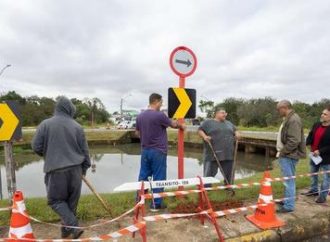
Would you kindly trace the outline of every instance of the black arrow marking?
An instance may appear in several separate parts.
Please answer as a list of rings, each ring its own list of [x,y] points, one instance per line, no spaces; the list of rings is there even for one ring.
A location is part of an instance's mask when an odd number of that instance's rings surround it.
[[[187,61],[181,60],[176,59],[175,62],[181,64],[187,65],[188,68],[191,64],[192,64],[188,58]]]

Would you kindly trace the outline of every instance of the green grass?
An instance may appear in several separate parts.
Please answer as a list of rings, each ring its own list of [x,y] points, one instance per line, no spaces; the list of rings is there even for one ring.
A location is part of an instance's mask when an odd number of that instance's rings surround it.
[[[110,218],[109,214],[104,209],[97,199],[92,195],[83,195],[80,200],[78,208],[78,216],[80,220],[86,221],[90,221],[102,218]],[[110,205],[113,215],[116,216],[120,215],[134,206],[135,192],[130,192],[124,193],[101,194],[105,201]],[[33,216],[43,221],[52,222],[60,221],[58,217],[47,205],[46,198],[26,198],[25,201],[28,213]],[[217,201],[240,200],[246,202],[256,202],[259,194],[260,187],[248,187],[250,188],[237,189],[235,198],[228,198],[225,192],[221,190],[209,192],[210,201]],[[170,211],[181,203],[192,202],[197,202],[198,195],[188,195],[185,199],[167,198],[165,200]],[[274,198],[283,198],[283,186],[281,182],[273,182],[272,185]],[[296,174],[304,174],[309,172],[309,165],[307,160],[300,160],[297,166],[297,170]],[[262,180],[263,173],[260,172],[248,178],[240,179],[235,181],[236,184],[258,181]],[[309,186],[310,179],[307,177],[302,178],[298,178],[296,184],[298,189],[304,188]],[[9,212],[0,212],[0,225],[9,225]],[[271,172],[271,177],[281,177],[279,168],[276,161],[274,164],[274,168]],[[8,206],[8,200],[2,200],[0,203],[0,207],[4,207]]]
[[[77,213],[80,220],[89,221],[94,220],[100,218],[110,218],[109,213],[105,210],[97,199],[94,195],[83,195],[80,200]],[[28,214],[43,221],[48,222],[55,222],[59,221],[59,218],[52,210],[47,204],[47,198],[25,198],[25,202]],[[102,198],[106,201],[115,217],[128,210],[134,206],[134,199],[135,193],[131,192],[130,193],[112,194],[100,194]],[[10,213],[8,212],[0,212],[0,225],[9,225]],[[0,207],[7,207],[9,203],[8,200],[2,200],[0,203]]]

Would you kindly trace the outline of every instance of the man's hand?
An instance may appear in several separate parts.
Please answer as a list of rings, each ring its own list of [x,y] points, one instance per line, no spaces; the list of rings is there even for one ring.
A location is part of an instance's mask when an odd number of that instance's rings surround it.
[[[313,153],[314,156],[319,156],[320,154],[319,150],[315,150]]]
[[[240,140],[241,138],[242,137],[240,132],[236,131],[235,133],[235,137],[236,141]]]
[[[181,130],[185,130],[186,129],[186,125],[184,124],[178,124],[178,128]]]
[[[203,138],[204,141],[208,143],[210,143],[212,138],[209,136],[205,135]]]

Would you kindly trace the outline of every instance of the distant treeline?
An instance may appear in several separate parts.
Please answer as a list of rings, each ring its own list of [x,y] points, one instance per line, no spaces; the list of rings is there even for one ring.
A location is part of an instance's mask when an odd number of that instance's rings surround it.
[[[259,127],[278,126],[281,121],[276,109],[277,101],[270,97],[265,97],[267,98],[249,99],[227,98],[221,103],[215,104],[211,101],[206,101],[200,100],[199,107],[202,112],[206,112],[208,117],[212,117],[215,109],[218,107],[223,107],[227,111],[228,115],[227,119],[231,121],[236,125],[240,125],[246,127]],[[330,105],[330,99],[322,99],[321,101],[315,102],[312,104],[305,103],[297,101],[293,102],[293,109],[299,114],[302,119],[304,123],[304,128],[310,128],[314,122],[319,120],[321,113],[324,109],[326,107]]]
[[[222,107],[226,109],[228,115],[227,119],[231,121],[236,125],[240,125],[246,127],[261,127],[278,126],[281,121],[276,110],[277,101],[269,96],[264,98],[252,99],[228,98],[222,102],[215,104],[214,102],[201,100],[198,106],[202,112],[206,112],[208,117],[213,117],[214,110],[218,107]],[[23,97],[14,91],[0,95],[0,102],[6,100],[16,100],[20,104],[23,126],[36,126],[43,120],[52,116],[54,111],[54,107],[56,99],[45,97],[32,96],[28,97]],[[78,122],[84,125],[98,124],[108,122],[110,115],[105,108],[101,100],[97,98],[79,100],[73,97],[72,101],[76,106],[77,110],[75,118]],[[323,109],[330,104],[330,99],[323,99],[312,104],[295,101],[293,107],[303,120],[305,128],[310,128],[313,123],[318,120]]]
[[[54,112],[55,102],[56,104],[56,99],[45,97],[32,96],[28,97],[23,97],[14,91],[9,91],[9,92],[0,96],[0,102],[7,100],[16,100],[20,104],[20,108],[22,121],[22,126],[34,126],[38,125],[41,121],[52,116]],[[75,118],[80,124],[84,125],[88,125],[108,122],[110,115],[105,108],[105,107],[99,98],[86,99],[80,100],[76,98],[70,99],[75,105],[77,109],[76,113]]]

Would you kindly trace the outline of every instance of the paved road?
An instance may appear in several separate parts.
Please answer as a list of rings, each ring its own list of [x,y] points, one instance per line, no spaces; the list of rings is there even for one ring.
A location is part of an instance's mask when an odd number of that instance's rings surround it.
[[[276,141],[277,136],[277,132],[257,131],[240,131],[243,138],[248,138],[265,140]],[[118,129],[114,128],[108,129],[106,127],[102,127],[100,128],[86,128],[85,131],[88,132],[103,132],[118,131],[125,132],[129,130],[125,129]],[[189,125],[185,128],[187,132],[197,132],[199,126],[195,126]],[[28,132],[35,132],[36,128],[24,128],[23,131]],[[135,129],[129,129],[131,131]]]

